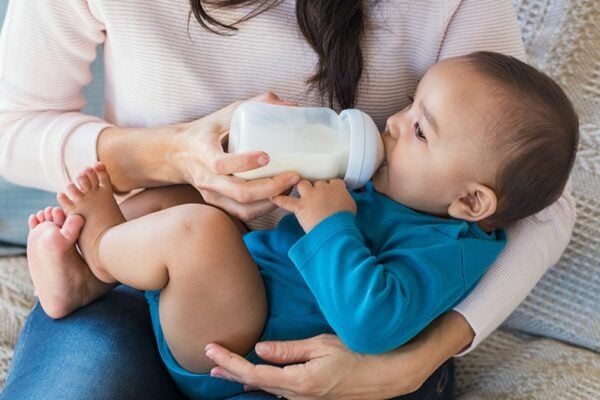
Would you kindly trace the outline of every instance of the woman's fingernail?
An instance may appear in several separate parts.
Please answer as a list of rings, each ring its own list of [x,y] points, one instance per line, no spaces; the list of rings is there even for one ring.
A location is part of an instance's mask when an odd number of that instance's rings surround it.
[[[264,355],[268,355],[271,351],[271,345],[267,343],[257,343],[255,347],[255,351],[260,354]]]
[[[300,177],[299,176],[295,176],[290,179],[290,183],[291,185],[295,185],[300,181]]]
[[[223,375],[222,376],[219,372],[212,370],[210,372],[210,376],[213,377],[224,379],[225,379]]]
[[[213,353],[212,349],[208,349],[205,353],[206,357],[210,358],[209,359],[213,360]]]
[[[263,155],[260,155],[257,160],[259,165],[265,165],[269,162],[269,158],[267,156]]]

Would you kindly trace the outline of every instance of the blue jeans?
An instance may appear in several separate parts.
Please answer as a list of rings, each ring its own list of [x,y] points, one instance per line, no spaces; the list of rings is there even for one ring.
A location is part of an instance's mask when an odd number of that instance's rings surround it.
[[[142,398],[149,400],[168,399],[184,399],[163,365],[157,350],[152,331],[147,303],[142,292],[123,286],[119,286],[101,298],[64,319],[55,321],[46,316],[38,303],[27,320],[16,347],[11,368],[0,400],[29,399],[119,399]],[[21,245],[25,243],[27,231],[26,221],[27,215],[47,205],[54,204],[54,194],[22,188],[0,181],[0,239],[6,243]],[[432,375],[419,391],[401,398],[405,400],[432,399],[451,399],[453,386],[453,366],[449,361]],[[271,395],[259,391],[234,397],[238,400],[250,400],[273,399]]]

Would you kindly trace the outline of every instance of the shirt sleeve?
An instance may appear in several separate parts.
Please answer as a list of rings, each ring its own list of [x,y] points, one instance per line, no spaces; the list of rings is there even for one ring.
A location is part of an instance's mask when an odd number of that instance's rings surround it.
[[[17,184],[52,191],[63,190],[70,179],[84,168],[97,160],[96,143],[100,131],[111,125],[101,119],[82,114],[85,103],[82,88],[92,81],[91,64],[96,57],[96,46],[105,40],[104,25],[96,17],[86,0],[49,1],[45,0],[10,1],[0,39],[0,173],[4,178]]]
[[[470,346],[461,352],[459,356],[469,353],[507,318],[526,297],[550,266],[558,262],[570,239],[575,221],[575,202],[568,188],[558,201],[534,216],[524,219],[508,230],[508,239],[507,246],[471,293],[455,308],[468,322],[475,332],[475,337]]]
[[[441,235],[422,247],[407,249],[394,245],[393,238],[386,238],[385,248],[377,255],[372,254],[354,220],[354,216],[348,212],[340,212],[324,220],[300,239],[289,251],[289,255],[312,292],[327,321],[346,346],[358,353],[381,353],[390,351],[407,342],[439,315],[456,303],[464,294],[466,289],[461,260],[462,254],[460,241]],[[479,276],[492,261],[479,258],[481,266]]]
[[[552,205],[535,216],[527,218],[508,230],[508,241],[507,246],[470,295],[455,308],[468,322],[476,334],[472,344],[459,355],[464,355],[471,351],[505,320],[523,300],[550,266],[556,263],[569,242],[575,219],[575,204],[568,188],[560,199]],[[448,25],[439,55],[440,60],[446,58],[481,50],[494,51],[515,56],[522,60],[526,60],[525,52],[515,11],[510,0],[464,0],[453,4],[448,11]]]

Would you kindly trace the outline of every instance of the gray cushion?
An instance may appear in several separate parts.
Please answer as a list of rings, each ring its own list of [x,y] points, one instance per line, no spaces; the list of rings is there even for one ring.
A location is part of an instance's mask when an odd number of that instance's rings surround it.
[[[565,1],[543,1],[517,0],[516,4],[529,59],[534,64],[557,80],[571,98],[580,117],[581,135],[579,151],[572,176],[578,216],[571,241],[560,262],[549,270],[522,305],[516,310],[506,323],[506,327],[537,335],[554,338],[600,352],[600,111],[600,23],[600,2],[593,0]]]

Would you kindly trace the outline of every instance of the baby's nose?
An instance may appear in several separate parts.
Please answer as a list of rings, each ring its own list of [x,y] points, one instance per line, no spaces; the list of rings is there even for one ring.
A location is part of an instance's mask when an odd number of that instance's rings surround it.
[[[399,139],[401,127],[397,124],[397,125],[392,126],[387,129],[387,135],[391,138],[389,139],[397,140]]]
[[[382,136],[386,136],[393,137],[392,130],[389,119],[388,122],[385,127],[384,132],[383,130]]]

